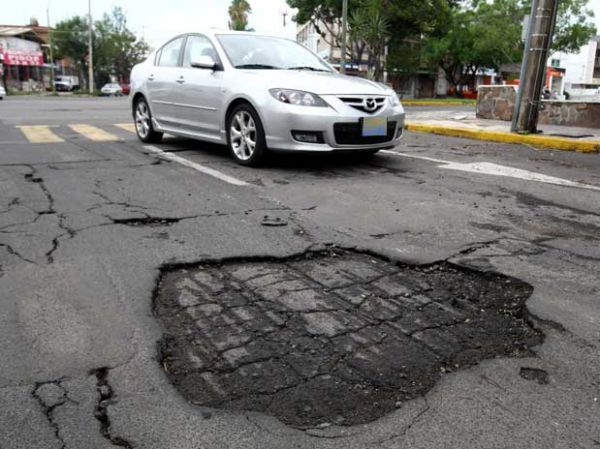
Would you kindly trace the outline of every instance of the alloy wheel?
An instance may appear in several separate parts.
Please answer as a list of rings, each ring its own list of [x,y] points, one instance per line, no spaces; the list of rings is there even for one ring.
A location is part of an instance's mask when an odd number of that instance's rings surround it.
[[[136,107],[135,119],[136,129],[139,136],[143,139],[147,137],[150,130],[150,116],[148,107],[145,101],[139,101]]]
[[[257,132],[254,120],[249,112],[242,110],[235,114],[230,125],[230,140],[233,151],[238,159],[245,161],[250,159],[254,153],[256,146]]]

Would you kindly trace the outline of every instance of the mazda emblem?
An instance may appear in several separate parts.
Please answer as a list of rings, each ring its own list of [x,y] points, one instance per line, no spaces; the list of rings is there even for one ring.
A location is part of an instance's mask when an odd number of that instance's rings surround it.
[[[376,101],[372,98],[366,98],[364,101],[364,107],[366,111],[374,111],[377,107]]]

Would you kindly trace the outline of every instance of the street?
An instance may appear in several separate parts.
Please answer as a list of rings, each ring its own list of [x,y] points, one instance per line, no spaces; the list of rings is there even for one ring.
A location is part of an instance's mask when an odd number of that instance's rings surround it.
[[[407,132],[399,146],[372,156],[275,154],[260,169],[237,165],[222,146],[168,136],[159,144],[142,144],[135,135],[127,98],[49,97],[6,97],[0,106],[0,449],[33,448],[368,448],[600,448],[600,157],[594,155]]]

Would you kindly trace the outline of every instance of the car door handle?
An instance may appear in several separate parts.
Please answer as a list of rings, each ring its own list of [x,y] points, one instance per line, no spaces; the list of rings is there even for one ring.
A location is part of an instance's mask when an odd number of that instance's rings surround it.
[[[153,74],[149,76],[148,76],[147,80],[149,81],[153,81],[154,80],[154,76]]]
[[[175,81],[180,84],[186,83],[185,82],[185,80],[182,75],[180,78]]]

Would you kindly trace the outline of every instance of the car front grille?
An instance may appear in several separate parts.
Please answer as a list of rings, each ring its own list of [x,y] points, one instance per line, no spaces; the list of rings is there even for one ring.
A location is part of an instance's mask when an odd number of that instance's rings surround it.
[[[384,106],[385,102],[385,97],[367,96],[340,96],[339,99],[346,104],[359,111],[368,113],[372,114],[378,111]]]
[[[387,125],[387,136],[362,136],[362,122],[346,123],[334,123],[334,133],[337,144],[344,145],[368,145],[389,142],[394,139],[396,130],[396,122],[390,120]]]

